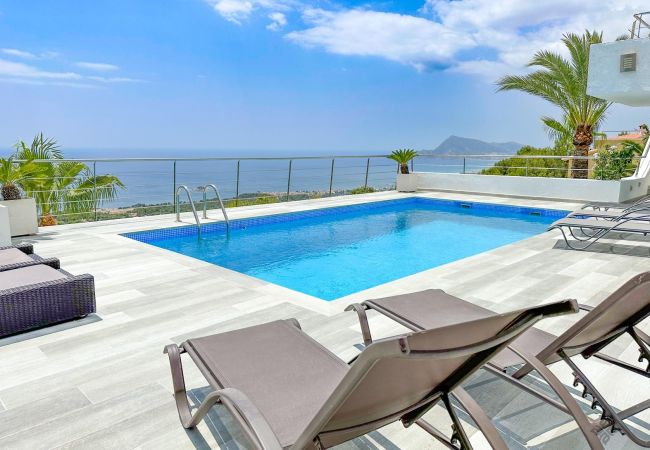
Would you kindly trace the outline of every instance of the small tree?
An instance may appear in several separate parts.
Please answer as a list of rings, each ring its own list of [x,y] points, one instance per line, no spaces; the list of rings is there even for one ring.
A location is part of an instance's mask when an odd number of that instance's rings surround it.
[[[417,156],[417,152],[412,149],[399,149],[392,152],[388,157],[398,163],[400,168],[400,173],[405,174],[409,174],[408,163]]]

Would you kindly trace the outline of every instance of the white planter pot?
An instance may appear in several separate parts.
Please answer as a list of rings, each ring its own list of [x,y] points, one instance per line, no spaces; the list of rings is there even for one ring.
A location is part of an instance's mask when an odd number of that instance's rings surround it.
[[[11,235],[12,237],[17,236],[30,235],[38,233],[38,222],[36,204],[35,200],[31,197],[26,199],[0,201],[0,205],[4,206],[8,208],[8,212]]]
[[[0,246],[4,246],[11,245],[11,235],[9,221],[8,208],[4,206],[0,205]]]
[[[416,175],[412,173],[408,174],[404,174],[398,173],[397,176],[397,190],[400,192],[415,192],[417,189],[417,179]]]

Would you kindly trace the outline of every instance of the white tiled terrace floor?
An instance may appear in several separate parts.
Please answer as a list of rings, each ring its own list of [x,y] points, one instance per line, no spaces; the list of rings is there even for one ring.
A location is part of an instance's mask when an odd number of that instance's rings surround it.
[[[185,256],[120,237],[119,232],[174,226],[171,216],[52,227],[29,239],[39,255],[60,257],[63,267],[74,274],[91,273],[96,277],[98,320],[86,320],[0,340],[0,449],[92,448],[145,449],[212,448],[247,448],[246,440],[219,406],[196,430],[187,432],[179,424],[172,395],[168,363],[161,350],[168,343],[281,318],[297,317],[307,333],[346,360],[358,352],[361,336],[354,313],[342,313],[344,306],[355,300],[437,287],[498,312],[569,297],[594,306],[631,276],[650,269],[650,241],[607,241],[588,252],[565,250],[558,233],[550,232],[383,285],[328,303]],[[576,449],[587,448],[569,418],[482,371],[465,386],[487,411],[513,448]],[[619,409],[650,396],[650,383],[595,361],[578,362]],[[416,449],[443,448],[421,430],[395,424],[341,446],[350,449]],[[230,211],[231,218],[278,213],[406,196],[392,192],[242,208]],[[428,192],[417,195],[564,209],[577,207],[572,203]],[[205,394],[207,384],[189,361],[185,364],[188,387],[197,398]],[[377,336],[395,334],[401,330],[383,318],[371,314],[371,327]],[[630,361],[636,360],[636,346],[623,338],[609,351]],[[547,320],[538,326],[559,334],[577,319],[573,316]],[[637,448],[622,436],[603,434],[609,449]],[[443,410],[437,407],[426,417],[440,429],[448,432],[449,423]],[[569,387],[573,377],[559,366],[553,369]],[[637,424],[648,430],[649,413],[638,416]],[[471,433],[477,448],[486,447],[479,433]],[[647,322],[641,327],[650,332]]]

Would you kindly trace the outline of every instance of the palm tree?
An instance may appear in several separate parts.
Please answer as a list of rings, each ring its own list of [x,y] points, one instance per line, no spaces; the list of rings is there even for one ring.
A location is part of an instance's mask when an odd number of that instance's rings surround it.
[[[505,76],[498,81],[499,91],[519,90],[543,98],[561,109],[563,113],[562,121],[547,116],[541,118],[551,137],[557,141],[566,140],[570,137],[574,148],[573,155],[579,157],[587,157],[595,133],[601,124],[611,103],[588,95],[587,84],[590,45],[602,43],[602,33],[586,31],[583,35],[569,33],[564,35],[562,40],[571,58],[566,60],[562,55],[548,51],[538,51],[529,63],[528,67],[540,67],[535,72],[520,76]],[[588,178],[588,161],[584,159],[576,159],[572,166],[572,178]]]
[[[22,160],[51,160],[51,162],[38,163],[42,168],[38,175],[25,182],[23,187],[27,194],[35,198],[40,211],[39,225],[43,226],[57,224],[56,216],[72,216],[78,218],[88,218],[101,203],[117,198],[118,188],[123,189],[125,185],[114,175],[95,175],[85,163],[73,161],[62,161],[63,156],[56,142],[52,139],[45,139],[42,133],[34,138],[32,144],[28,147],[22,140],[17,144],[15,158]]]
[[[409,174],[408,162],[417,156],[417,151],[410,149],[399,149],[392,152],[388,157],[398,163],[400,168],[400,173],[405,174]]]

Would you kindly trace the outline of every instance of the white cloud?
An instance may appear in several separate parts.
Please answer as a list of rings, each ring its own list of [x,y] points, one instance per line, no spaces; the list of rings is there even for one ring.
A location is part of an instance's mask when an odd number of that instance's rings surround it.
[[[292,41],[310,47],[321,47],[332,53],[347,55],[377,56],[423,69],[429,62],[448,63],[459,50],[472,47],[477,44],[470,36],[444,26],[431,20],[415,16],[356,9],[332,12],[319,9],[309,9],[304,12],[303,19],[311,26],[304,30],[291,32],[286,36]]]
[[[496,54],[491,58],[460,59],[452,70],[460,72],[485,76],[493,79],[505,73],[522,71],[533,54],[541,49],[563,52],[564,48],[559,40],[565,32],[581,33],[586,29],[604,31],[605,39],[613,40],[617,36],[626,32],[632,21],[632,14],[644,9],[646,1],[640,0],[548,0],[533,2],[524,2],[517,0],[459,0],[452,2],[441,0],[428,0],[422,10],[448,28],[463,30],[477,42],[477,46],[490,49]]]
[[[4,54],[24,59],[36,59],[37,57],[36,55],[30,52],[24,51],[18,49],[12,48],[2,48],[1,51]]]
[[[90,62],[77,62],[74,66],[85,69],[99,72],[103,72],[114,71],[119,70],[119,67],[115,65],[106,63]]]
[[[144,82],[144,80],[133,78],[118,76],[114,77],[92,76],[86,76],[75,72],[67,71],[55,71],[42,69],[33,65],[8,60],[0,58],[0,82],[6,83],[40,85],[49,85],[73,87],[96,87],[106,84]]]
[[[287,23],[287,19],[284,13],[278,12],[271,12],[268,16],[271,21],[272,21],[266,28],[272,31],[277,31],[284,27]]]
[[[73,72],[67,72],[45,71],[33,66],[22,63],[0,59],[0,76],[34,79],[58,79],[77,80],[82,79],[82,76]]]
[[[646,9],[647,0],[550,0],[534,1],[512,0],[423,0],[420,10],[409,15],[376,10],[368,2],[364,8],[345,8],[327,0],[319,4],[331,6],[309,7],[299,0],[203,0],[228,21],[240,24],[258,11],[265,14],[272,20],[267,26],[268,30],[278,31],[286,26],[288,11],[301,12],[303,26],[286,34],[290,41],[311,48],[319,48],[331,53],[346,55],[373,56],[412,66],[419,70],[434,67],[445,67],[455,72],[486,76],[492,79],[506,73],[526,70],[525,66],[535,52],[541,49],[564,51],[560,39],[565,32],[581,33],[586,29],[604,31],[606,39],[612,40],[627,30],[632,21],[632,14]]]
[[[272,11],[272,14],[279,14],[280,11],[286,11],[298,5],[297,0],[204,0],[219,14],[224,18],[232,23],[241,24],[244,20],[248,19],[253,12],[257,10],[261,10]],[[286,17],[284,17],[284,24],[280,24],[282,19],[278,21],[272,17],[273,23],[277,23],[278,29],[286,23]]]
[[[87,76],[86,79],[103,83],[135,83],[144,82],[144,80],[126,77],[111,77],[91,76]]]

